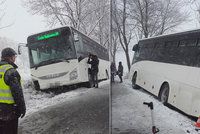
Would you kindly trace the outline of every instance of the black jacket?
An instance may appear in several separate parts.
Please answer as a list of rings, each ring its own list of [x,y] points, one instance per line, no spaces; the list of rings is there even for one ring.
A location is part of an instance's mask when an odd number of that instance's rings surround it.
[[[0,103],[0,120],[12,120],[13,118],[20,117],[20,115],[26,112],[26,108],[23,94],[22,87],[20,82],[21,78],[17,70],[16,71],[17,66],[16,64],[7,62],[8,61],[1,61],[0,64],[0,66],[5,64],[9,64],[13,66],[14,68],[7,70],[5,74],[4,80],[6,84],[10,86],[11,92],[15,102],[14,106],[13,104],[6,104]]]
[[[87,63],[90,64],[91,64],[91,71],[94,73],[98,73],[99,69],[98,70],[99,60],[97,56],[91,56],[93,57],[89,58]]]
[[[115,63],[111,63],[110,67],[111,73],[112,74],[114,74],[115,75],[117,71],[116,68]]]
[[[119,76],[123,76],[123,67],[124,66],[120,65],[118,67],[118,74]]]

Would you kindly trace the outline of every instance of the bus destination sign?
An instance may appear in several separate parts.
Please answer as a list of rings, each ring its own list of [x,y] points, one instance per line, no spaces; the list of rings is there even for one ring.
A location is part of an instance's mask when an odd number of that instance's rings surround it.
[[[59,36],[61,34],[58,32],[52,32],[54,33],[44,34],[46,35],[37,36],[37,40],[43,40],[54,37]]]

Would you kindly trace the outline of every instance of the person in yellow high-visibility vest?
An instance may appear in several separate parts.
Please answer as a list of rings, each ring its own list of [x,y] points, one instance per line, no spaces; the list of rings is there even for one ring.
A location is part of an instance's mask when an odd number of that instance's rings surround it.
[[[18,118],[20,117],[24,117],[26,112],[26,108],[23,94],[22,87],[20,82],[21,78],[20,75],[16,69],[17,65],[14,63],[16,58],[17,53],[11,48],[6,48],[1,51],[0,71],[0,134],[17,134],[18,128]]]

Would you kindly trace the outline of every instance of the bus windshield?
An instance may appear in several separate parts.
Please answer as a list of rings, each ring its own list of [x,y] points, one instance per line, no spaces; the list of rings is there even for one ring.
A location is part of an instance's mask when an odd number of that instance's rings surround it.
[[[66,36],[66,35],[64,36],[60,36],[39,41],[28,44],[29,45],[30,61],[30,66],[31,68],[41,66],[50,64],[63,61],[66,61],[70,59],[74,59],[76,58],[76,54],[75,49],[73,43],[73,37],[70,35]]]

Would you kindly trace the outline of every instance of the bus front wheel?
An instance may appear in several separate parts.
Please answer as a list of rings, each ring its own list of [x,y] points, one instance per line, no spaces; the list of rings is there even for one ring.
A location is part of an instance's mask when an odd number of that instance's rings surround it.
[[[35,90],[40,91],[40,86],[38,81],[33,81],[34,87]]]
[[[132,88],[135,89],[139,89],[140,87],[136,84],[137,74],[138,73],[134,73],[133,77],[132,78]]]
[[[166,83],[162,85],[159,95],[159,99],[165,106],[167,104],[169,95],[169,85]]]

